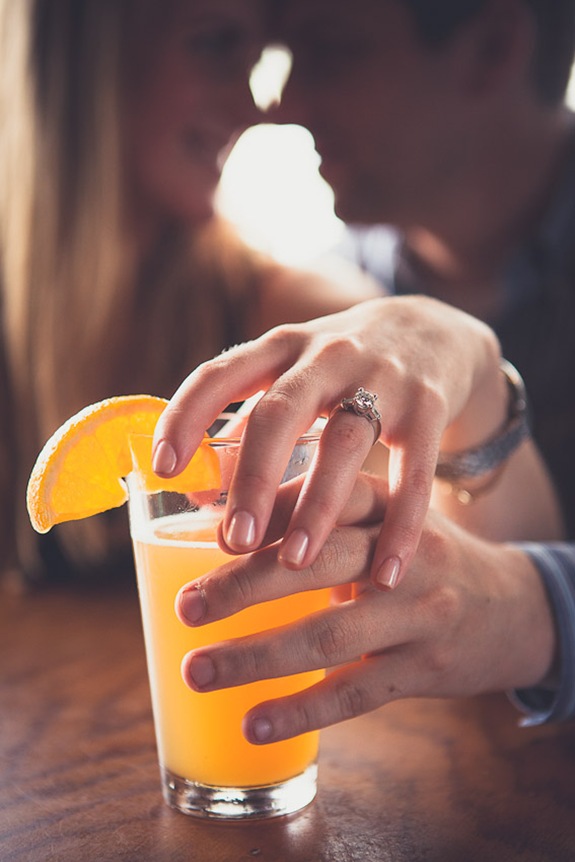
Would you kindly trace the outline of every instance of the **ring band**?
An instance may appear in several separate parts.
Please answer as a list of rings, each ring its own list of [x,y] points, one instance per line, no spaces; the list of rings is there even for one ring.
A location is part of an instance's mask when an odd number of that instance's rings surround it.
[[[363,387],[359,387],[351,398],[343,398],[339,405],[334,410],[331,415],[340,411],[349,412],[366,419],[373,424],[374,436],[374,444],[379,439],[382,430],[381,425],[381,414],[374,405],[378,398],[377,394],[370,392]]]

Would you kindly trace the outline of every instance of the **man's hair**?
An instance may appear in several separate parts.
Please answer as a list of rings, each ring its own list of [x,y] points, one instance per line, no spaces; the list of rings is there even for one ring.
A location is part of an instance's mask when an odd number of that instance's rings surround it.
[[[550,104],[560,103],[563,99],[569,80],[575,52],[575,0],[523,0],[534,16],[537,33],[537,39],[533,67],[533,80],[541,99]],[[422,41],[430,46],[441,46],[462,26],[474,17],[491,0],[422,0],[401,0],[411,12]]]

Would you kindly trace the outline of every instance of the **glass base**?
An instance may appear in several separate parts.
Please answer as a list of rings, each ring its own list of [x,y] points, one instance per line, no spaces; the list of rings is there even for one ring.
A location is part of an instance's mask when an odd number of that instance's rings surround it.
[[[197,783],[176,775],[161,767],[163,796],[167,804],[183,813],[203,818],[226,820],[268,818],[293,813],[308,805],[315,798],[317,787],[317,765],[313,764],[302,773],[279,784],[250,787],[218,787]]]

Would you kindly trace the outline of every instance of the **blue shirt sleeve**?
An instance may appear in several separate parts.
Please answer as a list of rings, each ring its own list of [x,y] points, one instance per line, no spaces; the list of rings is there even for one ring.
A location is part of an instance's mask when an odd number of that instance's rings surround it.
[[[559,649],[559,677],[555,688],[536,687],[514,691],[509,694],[511,701],[525,714],[520,725],[530,726],[551,722],[557,722],[575,718],[575,543],[550,543],[546,544],[522,543],[518,546],[532,559],[539,572],[548,595],[557,626]]]

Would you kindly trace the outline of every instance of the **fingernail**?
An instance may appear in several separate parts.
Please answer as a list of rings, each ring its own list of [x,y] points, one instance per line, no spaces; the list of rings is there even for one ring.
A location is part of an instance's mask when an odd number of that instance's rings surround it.
[[[172,445],[165,440],[160,440],[155,449],[152,461],[152,466],[155,473],[166,475],[170,475],[175,468],[177,461],[177,457]]]
[[[188,675],[192,681],[195,688],[201,689],[206,687],[212,683],[215,679],[215,667],[210,657],[206,655],[193,655],[188,661],[187,667]]]
[[[259,717],[252,720],[250,724],[250,734],[253,740],[259,743],[265,742],[271,739],[273,734],[273,726],[270,720],[264,717]]]
[[[278,553],[278,558],[281,562],[296,566],[300,566],[303,561],[309,545],[309,537],[306,531],[302,529],[296,529],[291,533]]]
[[[206,605],[204,597],[201,591],[196,585],[192,585],[181,592],[179,596],[178,607],[180,615],[187,622],[193,625],[197,624],[205,614],[206,610]]]
[[[396,556],[392,556],[385,560],[376,573],[375,578],[377,583],[389,589],[393,589],[397,584],[399,578],[401,567],[401,560]]]
[[[226,540],[230,547],[243,548],[250,548],[253,544],[255,540],[255,520],[251,513],[241,510],[237,510],[233,515],[228,528],[226,536]]]

